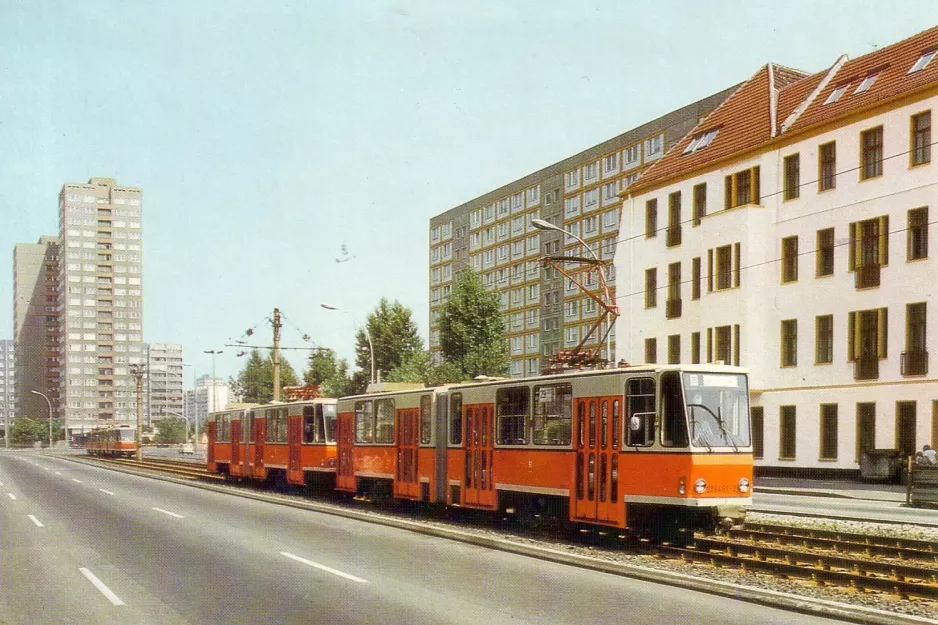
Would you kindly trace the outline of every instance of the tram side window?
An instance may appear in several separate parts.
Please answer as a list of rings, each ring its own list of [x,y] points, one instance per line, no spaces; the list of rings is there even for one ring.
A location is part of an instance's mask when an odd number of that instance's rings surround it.
[[[230,414],[220,414],[216,416],[216,442],[230,442]]]
[[[651,446],[655,439],[655,398],[656,386],[653,378],[638,378],[628,380],[626,388],[628,414],[626,422],[627,432],[627,446]]]
[[[316,406],[304,406],[302,410],[303,428],[303,443],[307,444],[323,442],[317,439],[320,433],[317,422],[316,413]]]
[[[431,395],[425,395],[421,397],[420,404],[420,423],[421,433],[420,440],[421,444],[427,444],[431,442]]]
[[[337,408],[335,404],[323,404],[322,406],[324,427],[325,427],[325,443],[334,443],[336,438]]]
[[[567,445],[571,444],[572,426],[572,385],[567,383],[534,387],[533,443],[537,445]]]
[[[374,443],[374,422],[373,401],[363,401],[361,402],[356,402],[355,407],[356,443]]]
[[[661,376],[662,430],[662,445],[676,447],[688,447],[687,423],[684,403],[682,397],[680,375],[676,372],[666,372]]]
[[[529,393],[530,389],[526,386],[498,389],[496,395],[497,443],[507,445],[520,445],[527,444],[527,429],[526,424],[529,411],[530,397]]]
[[[287,409],[266,410],[265,428],[266,426],[266,442],[277,443],[282,443],[287,441]]]
[[[375,400],[375,443],[394,443],[395,439],[394,423],[395,411],[394,399]]]
[[[450,445],[462,445],[462,397],[461,393],[454,393],[451,397],[450,428]]]

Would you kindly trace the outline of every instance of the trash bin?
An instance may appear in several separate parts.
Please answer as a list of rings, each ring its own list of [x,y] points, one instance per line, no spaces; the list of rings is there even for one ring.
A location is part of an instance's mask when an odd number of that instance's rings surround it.
[[[860,459],[860,475],[862,479],[875,480],[894,480],[896,476],[898,466],[897,461],[899,457],[899,451],[895,449],[871,449],[862,451]]]

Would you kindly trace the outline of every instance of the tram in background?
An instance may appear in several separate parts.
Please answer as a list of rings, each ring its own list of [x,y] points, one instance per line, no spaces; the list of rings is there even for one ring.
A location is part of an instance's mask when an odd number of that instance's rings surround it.
[[[108,456],[123,456],[129,458],[135,456],[137,451],[136,428],[126,425],[113,426],[93,429],[87,437],[86,450],[89,455]]]

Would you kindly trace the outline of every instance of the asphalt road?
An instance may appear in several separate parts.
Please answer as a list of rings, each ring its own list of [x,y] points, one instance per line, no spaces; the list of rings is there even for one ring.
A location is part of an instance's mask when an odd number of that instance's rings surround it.
[[[0,625],[140,623],[164,624],[381,623],[387,624],[502,623],[711,623],[730,624],[783,622],[798,625],[831,621],[696,592],[584,570],[395,529],[86,466],[30,452],[0,453]]]

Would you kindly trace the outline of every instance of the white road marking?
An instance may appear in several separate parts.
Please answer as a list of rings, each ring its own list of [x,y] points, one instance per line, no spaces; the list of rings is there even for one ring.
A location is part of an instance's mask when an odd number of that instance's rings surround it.
[[[108,490],[101,488],[99,488],[99,491],[109,495],[113,495],[116,494]]]
[[[332,574],[341,577],[345,578],[358,583],[368,583],[367,580],[351,575],[311,561],[296,555],[286,552],[279,552],[284,556],[312,567]]]
[[[86,568],[80,568],[79,571],[94,585],[96,589],[100,591],[113,605],[118,606],[125,605],[123,601],[114,593],[90,571]]]
[[[0,482],[0,487],[2,487],[4,485],[3,482]]]
[[[75,478],[72,478],[72,481],[78,483],[82,483],[82,481]]]
[[[56,471],[55,474],[60,476],[62,475],[61,472]]]
[[[43,466],[45,467],[41,467],[45,470],[48,471],[50,471],[50,469],[51,468]]]
[[[44,525],[33,515],[27,515],[30,520],[38,527],[44,527]]]
[[[8,496],[10,499],[15,501],[17,499],[15,495],[12,493],[8,493]]]
[[[155,507],[153,507],[152,510],[180,519],[184,518],[183,516],[163,509]]]

